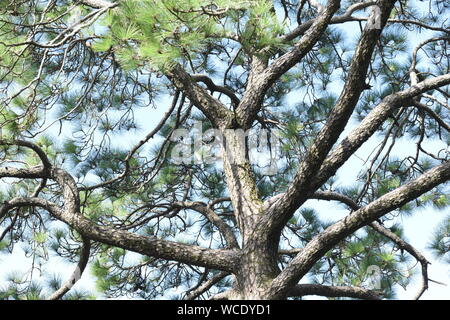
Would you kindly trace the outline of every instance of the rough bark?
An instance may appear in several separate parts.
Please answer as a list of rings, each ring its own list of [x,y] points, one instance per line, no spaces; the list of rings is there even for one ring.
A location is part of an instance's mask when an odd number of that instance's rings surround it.
[[[368,300],[380,300],[381,296],[373,291],[362,288],[357,287],[339,286],[327,286],[315,284],[299,284],[290,290],[288,295],[292,297],[301,297],[309,295],[316,295],[330,297],[345,297]]]
[[[90,240],[86,239],[83,239],[83,243],[80,251],[80,258],[75,270],[71,276],[66,283],[65,283],[57,290],[51,295],[46,300],[58,300],[62,298],[74,285],[78,281],[82,275],[88,263],[89,259],[90,252],[91,246]]]

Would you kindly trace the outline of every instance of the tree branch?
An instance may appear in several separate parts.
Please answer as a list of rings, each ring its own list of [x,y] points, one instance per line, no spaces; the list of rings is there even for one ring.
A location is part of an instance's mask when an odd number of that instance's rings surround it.
[[[325,125],[320,131],[309,149],[304,159],[300,164],[296,174],[291,184],[287,190],[277,202],[277,205],[272,205],[263,218],[261,226],[255,233],[255,237],[260,237],[262,232],[269,233],[268,241],[272,243],[278,239],[284,226],[296,211],[308,198],[316,189],[312,189],[310,185],[311,181],[317,173],[321,171],[321,164],[323,163],[332,147],[335,144],[351,116],[361,94],[365,87],[365,81],[368,67],[370,63],[372,54],[378,39],[395,2],[394,0],[381,0],[378,4],[380,12],[380,29],[375,29],[367,25],[362,34],[356,50],[351,62],[349,74],[343,90]],[[374,10],[373,15],[378,13]],[[268,201],[265,206],[269,206]]]
[[[58,219],[68,224],[86,238],[150,256],[187,263],[219,270],[231,271],[236,267],[237,252],[230,250],[215,250],[182,244],[171,241],[161,240],[151,237],[142,236],[125,231],[97,225],[81,215],[79,193],[76,183],[72,176],[64,170],[52,167],[45,154],[40,147],[33,143],[19,140],[12,142],[1,140],[1,144],[25,146],[34,150],[48,167],[40,166],[25,169],[9,168],[0,168],[0,178],[6,177],[23,178],[49,178],[55,181],[61,189],[65,207],[61,208],[55,204],[48,201],[34,197],[25,198],[19,197],[4,203],[0,208],[0,221],[8,211],[17,207],[35,206],[45,209]]]
[[[440,117],[437,113],[430,108],[424,104],[423,104],[418,101],[413,100],[412,103],[412,105],[419,109],[424,111],[430,116],[442,127],[450,133],[450,125],[448,124],[443,120]]]
[[[341,167],[359,147],[369,139],[397,107],[407,104],[415,97],[429,90],[435,89],[450,84],[450,73],[436,77],[427,79],[407,89],[390,95],[386,97],[374,108],[370,112],[356,128],[352,130],[348,136],[328,155],[315,177],[311,180],[309,189],[312,193],[316,190],[332,176],[336,173],[337,169]],[[299,203],[303,203],[302,199]]]
[[[120,3],[115,3],[104,0],[82,0],[80,1],[83,5],[84,4],[93,8],[99,9],[102,8],[111,8],[115,7]]]
[[[351,198],[339,193],[330,191],[317,191],[309,198],[313,199],[331,201],[329,200],[333,200],[341,202],[345,204],[353,210],[357,211],[361,207],[355,202]]]
[[[165,74],[178,90],[182,91],[191,102],[204,113],[207,118],[215,125],[220,128],[226,128],[232,122],[232,112],[225,107],[221,102],[212,96],[202,87],[197,84],[197,80],[188,74],[179,64],[175,64],[170,70],[166,71]]]
[[[210,296],[210,300],[231,300],[236,294],[235,290],[234,289],[230,289],[223,292],[217,294],[211,297]]]
[[[302,251],[302,248],[295,248],[291,249],[280,249],[278,252],[279,255],[282,255],[295,256]]]
[[[90,186],[78,189],[81,191],[88,191],[107,186],[122,179],[126,177],[130,170],[130,161],[134,155],[139,149],[156,135],[166,123],[169,118],[177,105],[180,94],[180,92],[176,91],[174,96],[173,96],[171,105],[154,129],[150,132],[131,149],[123,161],[125,164],[125,168],[123,172],[115,177],[103,182]]]
[[[286,72],[302,59],[312,48],[323,34],[327,27],[330,20],[333,15],[339,8],[340,4],[340,0],[330,0],[325,10],[315,19],[311,27],[299,41],[292,50],[277,59],[260,74],[253,77],[252,82],[248,87],[244,96],[239,106],[236,111],[239,120],[243,128],[249,128],[254,120],[258,112],[261,107],[261,103],[266,92],[270,87],[280,76]]]
[[[289,290],[288,296],[293,297],[300,297],[310,295],[316,295],[330,297],[345,297],[368,300],[381,300],[381,297],[374,291],[358,287],[342,286],[327,286],[316,284],[299,284]]]
[[[361,10],[376,4],[376,1],[369,1],[367,2],[356,3],[348,7],[346,11],[343,15],[336,16],[331,19],[329,24],[339,24],[347,22],[352,22],[359,21],[361,22],[369,20],[367,17],[356,17],[351,15],[356,11]],[[298,26],[293,30],[287,34],[279,38],[284,42],[289,42],[302,35],[310,28],[314,22],[314,19],[311,19]],[[416,20],[398,19],[388,19],[387,23],[391,24],[395,23],[406,24],[412,24],[427,29],[446,33],[450,35],[450,31],[444,27],[431,26]]]
[[[208,290],[214,285],[218,282],[225,278],[225,277],[229,275],[229,273],[225,272],[220,272],[212,277],[212,278],[206,281],[193,290],[192,290],[188,293],[184,299],[185,300],[193,300]]]
[[[179,243],[172,241],[158,239],[154,237],[143,236],[126,231],[96,224],[84,217],[79,212],[73,213],[65,208],[67,201],[65,201],[65,206],[62,208],[52,202],[38,198],[18,197],[4,203],[0,208],[0,217],[4,215],[9,211],[15,208],[22,207],[38,207],[48,211],[57,219],[64,222],[81,234],[85,238],[102,243],[121,248],[148,256],[185,263],[218,270],[233,272],[238,263],[239,256],[236,250],[218,250],[203,248],[198,246]],[[64,194],[70,193],[70,187],[64,185],[64,189]],[[59,176],[55,179],[59,181],[68,178]],[[72,199],[67,202],[73,202]]]
[[[75,270],[67,282],[51,295],[46,300],[58,300],[62,298],[74,285],[81,277],[88,263],[90,253],[91,245],[90,241],[84,237],[80,255],[80,258]]]
[[[271,209],[272,213],[265,216],[266,222],[270,226],[270,217],[273,215],[272,221],[279,221],[282,214],[288,214],[284,207],[292,204],[296,210],[345,163],[357,149],[371,137],[382,124],[392,113],[394,109],[410,102],[415,97],[429,90],[444,86],[450,84],[450,73],[436,77],[427,79],[407,89],[390,95],[386,97],[374,108],[370,112],[356,128],[352,130],[348,136],[327,156],[319,170],[316,170],[315,176],[310,178],[309,185],[305,188],[303,193],[298,193],[295,200],[287,193],[296,191],[294,187],[290,188],[287,192],[268,199],[265,203],[267,210]],[[296,203],[290,203],[287,199]],[[264,228],[268,229],[267,225]]]
[[[213,80],[206,75],[196,74],[191,75],[191,76],[193,80],[204,83],[208,88],[210,91],[215,92],[219,92],[224,94],[229,97],[232,103],[236,106],[238,106],[240,102],[239,98],[235,95],[233,91],[223,86],[219,86],[214,83]]]
[[[48,177],[49,171],[52,166],[47,156],[43,150],[37,145],[31,142],[26,141],[22,140],[8,140],[0,138],[0,145],[9,146],[15,146],[28,148],[34,151],[40,159],[43,165],[40,165],[28,168],[4,167],[0,167],[0,178],[14,178],[37,179],[44,179]]]
[[[34,143],[28,141],[20,140],[9,140],[1,139],[1,136],[0,138],[0,145],[13,146],[19,146],[28,148],[32,150],[37,154],[41,161],[44,167],[48,169],[52,166],[47,156],[43,150],[37,145]]]
[[[178,208],[182,208],[191,209],[196,211],[200,213],[208,219],[212,224],[218,228],[221,233],[225,238],[226,241],[229,248],[238,248],[239,246],[235,236],[229,225],[224,222],[210,207],[203,203],[199,202],[193,202],[185,201],[183,202],[177,202],[173,204],[173,207]]]
[[[379,233],[383,235],[395,243],[397,247],[408,252],[421,264],[422,280],[422,285],[417,295],[415,296],[418,300],[428,287],[428,267],[429,261],[416,249],[410,244],[402,239],[396,234],[385,227],[381,223],[374,221],[368,225],[373,229]],[[345,204],[355,211],[360,209],[360,206],[350,198],[344,195],[334,192],[328,191],[324,192],[318,191],[320,192],[315,192],[311,198],[315,199],[328,200],[334,200],[339,201]]]
[[[75,180],[66,171],[56,168],[51,168],[48,173],[48,177],[56,181],[61,189],[64,200],[64,209],[48,201],[37,198],[16,198],[3,204],[0,209],[0,219],[10,210],[17,207],[36,206],[45,209],[58,219],[66,223],[72,227],[85,237],[89,239],[119,247],[146,255],[169,260],[175,260],[183,263],[187,263],[219,270],[232,271],[236,265],[237,255],[235,251],[227,250],[215,250],[182,244],[170,241],[161,240],[151,237],[140,236],[129,232],[95,224],[81,215],[79,210],[80,203],[78,191]],[[44,167],[40,166],[35,168],[25,169],[16,169],[2,168],[0,171],[0,177],[21,177],[25,178],[36,177],[47,177]],[[34,145],[38,149],[40,148]]]
[[[40,166],[36,166],[29,168],[22,168],[8,167],[4,167],[0,168],[0,178],[12,178],[33,179],[37,179],[41,178],[43,179],[47,177],[47,174],[44,166],[38,165]]]
[[[416,179],[388,193],[364,207],[340,220],[312,239],[304,248],[278,276],[273,281],[270,288],[275,294],[274,296],[282,297],[286,295],[288,288],[295,286],[298,282],[323,255],[343,239],[362,227],[379,218],[385,214],[399,208],[405,204],[438,185],[447,181],[450,179],[450,161],[447,161],[423,174]]]
[[[330,24],[334,24],[343,23],[349,21],[354,17],[350,16],[356,11],[364,9],[368,7],[376,4],[376,1],[367,1],[369,2],[356,3],[348,7],[343,15],[330,18]],[[281,38],[284,42],[288,42],[304,34],[314,23],[314,19],[311,19],[298,26],[288,34],[282,36]]]

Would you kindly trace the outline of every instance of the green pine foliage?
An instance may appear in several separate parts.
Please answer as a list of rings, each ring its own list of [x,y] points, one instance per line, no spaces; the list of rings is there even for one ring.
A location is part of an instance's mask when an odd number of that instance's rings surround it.
[[[239,39],[247,51],[255,52],[265,48],[272,48],[280,45],[277,36],[283,29],[283,25],[279,23],[270,1],[262,0],[254,0],[239,2],[227,0],[216,1],[212,4],[199,0],[189,0],[179,1],[167,0],[157,1],[153,0],[137,1],[128,0],[121,3],[120,9],[115,10],[105,18],[102,22],[109,32],[94,44],[93,48],[101,52],[113,49],[121,66],[127,70],[132,70],[143,66],[142,62],[149,62],[152,67],[158,69],[168,69],[172,63],[198,59],[212,45],[219,43],[221,38]]]
[[[440,224],[435,232],[432,240],[429,245],[429,248],[432,249],[436,256],[443,260],[447,263],[450,263],[450,254],[449,256],[450,248],[450,218],[448,215]]]

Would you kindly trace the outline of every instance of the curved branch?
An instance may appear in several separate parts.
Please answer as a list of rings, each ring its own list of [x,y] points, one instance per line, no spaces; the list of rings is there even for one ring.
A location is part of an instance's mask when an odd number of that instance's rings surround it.
[[[254,76],[252,80],[252,84],[249,86],[236,111],[242,126],[249,129],[261,106],[261,102],[268,88],[283,74],[291,68],[303,58],[312,48],[317,42],[323,34],[328,26],[330,20],[333,15],[340,7],[340,0],[330,0],[326,8],[314,21],[311,27],[299,41],[292,50],[273,61],[272,64],[259,74]]]
[[[396,243],[398,247],[405,250],[413,256],[421,265],[422,281],[422,285],[415,297],[417,301],[428,288],[428,280],[429,282],[428,273],[428,265],[430,262],[417,250],[411,245],[402,239],[401,238],[378,222],[374,221],[370,225],[372,228],[381,234],[390,239],[395,243]]]
[[[191,209],[196,211],[200,213],[208,219],[212,224],[216,226],[224,237],[226,241],[229,248],[238,248],[239,246],[235,236],[229,225],[222,220],[210,207],[203,203],[199,202],[193,202],[186,201],[182,202],[177,202],[173,204],[173,207],[178,208],[182,208]]]
[[[327,286],[316,284],[298,284],[293,288],[289,291],[288,296],[293,297],[300,297],[310,295],[314,295],[330,297],[345,297],[368,300],[381,300],[381,296],[374,291],[358,287],[342,286]]]
[[[199,109],[200,109],[211,122],[220,128],[226,127],[232,119],[232,112],[225,107],[221,102],[212,96],[202,87],[198,85],[196,80],[184,70],[182,66],[178,64],[174,64],[170,69],[165,72],[166,77],[172,82],[177,89],[184,93],[189,100]]]
[[[422,110],[426,112],[429,115],[442,127],[450,133],[450,125],[448,124],[443,120],[440,117],[437,113],[430,108],[424,104],[423,104],[418,101],[413,101],[412,104],[414,106],[420,110]]]
[[[0,178],[10,178],[33,179],[43,179],[40,185],[33,194],[38,194],[43,187],[45,186],[46,180],[49,176],[49,170],[51,169],[52,165],[44,151],[36,144],[28,141],[20,140],[6,140],[0,138],[0,145],[11,146],[19,146],[28,148],[34,151],[40,159],[43,165],[40,165],[28,168],[4,167],[0,168]]]
[[[46,154],[39,146],[34,143],[28,141],[20,140],[9,140],[1,139],[0,137],[0,145],[13,146],[19,146],[28,148],[32,150],[37,154],[41,161],[44,167],[44,168],[48,169],[52,167],[52,165],[48,158]]]
[[[412,53],[412,58],[411,65],[410,69],[411,71],[416,69],[417,61],[417,57],[418,51],[426,45],[432,42],[439,41],[443,40],[448,41],[450,40],[449,37],[435,37],[426,40],[418,44],[414,49]],[[414,83],[415,84],[418,82]]]
[[[235,95],[233,91],[223,86],[219,86],[214,83],[213,80],[206,75],[197,74],[193,74],[194,75],[191,75],[192,79],[196,81],[197,82],[201,82],[205,84],[208,88],[210,91],[223,93],[224,94],[229,97],[232,102],[235,106],[238,106],[240,102],[240,99]]]
[[[90,241],[86,238],[82,238],[83,242],[80,254],[80,259],[77,265],[75,270],[67,282],[51,295],[46,300],[58,300],[62,298],[75,284],[81,277],[88,263],[90,253],[91,245]]]
[[[108,7],[102,7],[96,10],[91,12],[82,18],[77,22],[73,24],[66,28],[50,41],[46,43],[39,43],[33,40],[28,40],[21,42],[10,44],[2,44],[9,47],[16,47],[21,46],[30,45],[41,48],[49,49],[56,48],[60,47],[64,45],[84,28],[91,26],[98,18],[111,8],[107,6]],[[89,37],[85,39],[93,39]]]
[[[337,24],[346,22],[353,18],[351,15],[356,11],[364,9],[377,3],[374,1],[368,1],[370,2],[357,3],[349,6],[344,14],[340,16],[332,17],[329,24]],[[281,37],[284,42],[288,42],[304,34],[314,23],[314,19],[311,19],[298,26],[293,30],[289,33]]]
[[[189,291],[189,292],[184,299],[185,300],[193,300],[208,290],[214,285],[230,274],[226,272],[221,272],[215,275],[210,279],[200,285],[193,290]]]

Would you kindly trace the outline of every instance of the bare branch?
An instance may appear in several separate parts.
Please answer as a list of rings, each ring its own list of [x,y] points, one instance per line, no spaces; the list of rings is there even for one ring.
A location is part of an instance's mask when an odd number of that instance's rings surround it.
[[[1,139],[1,136],[0,139],[0,145],[11,146],[17,146],[24,147],[28,148],[32,150],[37,154],[41,161],[45,169],[50,169],[52,166],[46,154],[39,146],[34,143],[28,141],[20,140],[9,140]]]
[[[240,102],[239,98],[235,95],[233,91],[223,86],[219,86],[214,83],[211,78],[210,78],[206,75],[194,74],[190,76],[193,77],[191,78],[198,82],[202,82],[207,86],[210,91],[215,92],[219,92],[224,94],[230,98],[232,102],[235,106],[238,106]]]
[[[84,4],[93,8],[98,8],[96,9],[105,8],[112,8],[118,5],[119,3],[117,2],[115,3],[103,0],[81,0],[80,2]]]
[[[412,105],[418,108],[419,109],[424,111],[429,115],[442,127],[449,132],[450,132],[450,125],[448,124],[443,120],[441,118],[437,113],[427,106],[426,105],[414,100],[413,99]]]
[[[193,202],[186,201],[182,202],[177,202],[173,204],[173,207],[178,208],[183,208],[195,210],[205,216],[212,224],[216,226],[224,237],[226,241],[229,248],[238,248],[239,246],[235,236],[229,225],[224,222],[210,207],[203,203],[199,202]]]
[[[0,168],[0,178],[11,178],[32,179],[36,179],[41,178],[43,179],[47,177],[47,173],[44,166],[33,166],[35,167],[27,168],[4,167]]]
[[[178,90],[182,91],[191,102],[205,114],[210,121],[220,128],[226,127],[232,120],[232,113],[218,100],[213,97],[203,88],[196,83],[197,81],[188,74],[179,64],[176,64],[165,73],[165,74],[172,82]]]
[[[209,279],[203,283],[193,290],[189,291],[189,292],[184,299],[185,300],[193,300],[200,296],[202,294],[209,290],[211,287],[229,275],[229,273],[225,272],[220,272]]]
[[[450,110],[450,105],[443,101],[431,95],[427,94],[425,94],[421,95],[425,98],[429,99],[442,106],[449,110]]]
[[[435,37],[426,40],[418,44],[414,49],[412,53],[412,60],[410,69],[411,71],[416,69],[417,59],[417,55],[419,50],[424,46],[432,42],[440,41],[442,40],[449,41],[450,39],[449,37]],[[413,84],[413,85],[418,83],[417,82]]]
[[[295,248],[293,249],[280,249],[278,252],[279,255],[283,255],[294,256],[301,252],[303,250],[300,248]]]
[[[88,239],[83,238],[83,242],[80,254],[80,258],[75,270],[67,282],[63,285],[51,295],[46,300],[58,300],[62,298],[74,285],[81,277],[87,265],[89,258],[91,245]]]
[[[327,286],[316,284],[298,284],[293,288],[289,291],[288,296],[293,297],[300,297],[310,295],[314,295],[330,297],[345,297],[368,300],[381,300],[381,296],[374,291],[358,287],[340,286]]]
[[[340,16],[332,17],[329,24],[336,24],[351,21],[352,15],[355,11],[364,9],[377,3],[374,1],[369,1],[367,2],[356,3],[348,7],[344,14]],[[282,40],[288,42],[304,34],[314,23],[314,19],[311,19],[303,23],[297,27],[289,33],[281,37]]]

